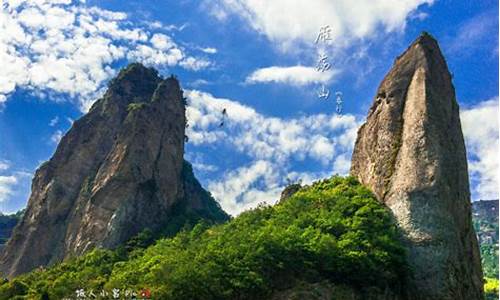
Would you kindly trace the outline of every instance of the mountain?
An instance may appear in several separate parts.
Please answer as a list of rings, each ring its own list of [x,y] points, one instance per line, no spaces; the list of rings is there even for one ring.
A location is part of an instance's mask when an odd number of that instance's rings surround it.
[[[14,214],[0,214],[0,247],[4,248],[3,247],[4,245],[10,237],[13,230],[15,226],[18,222],[24,213],[24,210],[21,210]]]
[[[216,222],[227,220],[228,216],[194,178],[190,165],[183,160],[185,132],[185,103],[179,83],[175,77],[161,78],[156,71],[137,64],[131,64],[120,72],[110,83],[107,91],[101,99],[95,102],[88,113],[74,123],[72,127],[62,139],[51,159],[36,170],[26,211],[5,247],[1,257],[0,272],[10,278],[38,267],[50,265],[72,257],[81,255],[93,248],[116,248],[146,229],[155,232],[172,225],[169,221],[179,222],[178,215],[200,216]]]
[[[359,130],[352,161],[351,176],[344,178],[336,176],[305,186],[293,184],[284,190],[278,203],[273,206],[261,205],[221,224],[212,224],[227,217],[194,177],[189,163],[182,160],[183,116],[182,96],[176,78],[161,79],[152,70],[136,65],[127,68],[112,82],[107,94],[97,102],[88,114],[101,125],[111,123],[117,126],[88,128],[90,148],[80,147],[80,140],[69,132],[48,164],[52,168],[37,171],[27,211],[9,243],[11,252],[4,253],[4,258],[16,257],[10,270],[16,270],[32,257],[53,259],[59,251],[72,250],[48,265],[0,282],[0,299],[62,299],[74,296],[77,290],[84,293],[112,293],[114,288],[140,294],[144,289],[155,299],[344,299],[348,300],[483,299],[483,280],[476,236],[473,228],[465,151],[458,110],[450,75],[436,41],[424,33],[398,59],[380,86],[366,122]],[[40,234],[51,234],[59,244],[41,243],[32,236],[45,237]],[[59,151],[84,151],[60,162]],[[65,215],[55,199],[73,203]],[[105,145],[106,140],[100,130],[115,133],[113,141]],[[179,231],[186,219],[196,226]],[[486,296],[494,296],[495,281],[488,281],[492,292]],[[43,250],[52,245],[56,249],[51,256]],[[63,168],[71,163],[76,175]],[[42,250],[41,255],[25,250],[34,248]],[[154,211],[141,207],[145,203],[152,204]],[[19,244],[19,257],[14,251],[15,242]],[[82,182],[72,186],[74,176]],[[56,229],[62,224],[63,238]],[[71,141],[74,147],[62,146]],[[88,174],[81,170],[95,170]]]
[[[400,229],[409,253],[408,259],[414,274],[408,279],[409,299],[441,299],[466,300],[483,299],[483,278],[478,244],[472,223],[471,206],[466,154],[459,116],[459,111],[451,76],[437,42],[428,33],[423,33],[396,61],[380,85],[366,121],[359,129],[352,158],[351,174],[373,191],[379,201],[385,204],[391,211]]]

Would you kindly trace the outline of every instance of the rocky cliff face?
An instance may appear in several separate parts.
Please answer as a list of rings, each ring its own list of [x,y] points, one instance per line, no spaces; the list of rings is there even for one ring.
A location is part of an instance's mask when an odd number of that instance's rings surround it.
[[[391,210],[402,232],[409,251],[409,260],[414,270],[413,278],[409,279],[410,299],[482,299],[482,273],[477,240],[472,226],[469,184],[465,149],[459,117],[459,110],[449,71],[436,41],[425,32],[399,57],[380,85],[366,121],[359,130],[352,159],[351,174],[355,176],[364,184],[371,188],[379,200]]]
[[[177,80],[172,77],[166,79],[160,78],[155,70],[146,68],[139,64],[132,64],[121,72],[111,83],[105,95],[95,103],[87,114],[77,121],[61,141],[53,157],[38,169],[32,182],[32,191],[25,214],[13,233],[2,254],[0,270],[4,276],[11,277],[31,270],[39,266],[49,265],[75,255],[79,255],[94,247],[114,248],[146,228],[154,230],[168,221],[174,206],[178,209],[199,211],[201,215],[218,220],[228,217],[190,174],[184,162],[185,107],[181,89]]]

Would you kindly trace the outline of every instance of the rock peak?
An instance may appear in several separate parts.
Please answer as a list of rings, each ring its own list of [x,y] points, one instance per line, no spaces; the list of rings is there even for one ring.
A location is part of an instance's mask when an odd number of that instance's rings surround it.
[[[437,40],[429,33],[425,31],[422,31],[420,35],[415,41],[414,43],[418,43],[425,44],[429,45],[432,44],[436,46],[438,45]]]
[[[115,79],[117,81],[122,80],[126,80],[137,79],[141,77],[146,80],[156,80],[159,78],[157,70],[153,68],[149,68],[138,62],[134,62],[121,69],[119,73]]]
[[[409,261],[415,271],[414,277],[409,279],[410,299],[482,299],[482,274],[477,241],[472,225],[469,183],[464,143],[459,116],[459,110],[447,65],[436,41],[428,34],[424,33],[399,57],[380,85],[365,123],[360,127],[352,158],[351,173],[372,190],[379,201],[385,204],[392,212],[401,230],[409,252]]]
[[[24,216],[15,229],[1,256],[0,270],[4,276],[10,277],[81,254],[95,247],[115,248],[148,227],[152,231],[159,230],[169,222],[174,213],[181,213],[185,210],[213,221],[221,221],[228,217],[215,201],[199,184],[194,177],[188,163],[184,162],[185,107],[179,83],[175,78],[162,79],[154,69],[150,69],[138,64],[131,64],[119,73],[111,83],[103,98],[97,101],[89,112],[77,121],[62,139],[53,157],[36,171],[32,185],[32,190]]]

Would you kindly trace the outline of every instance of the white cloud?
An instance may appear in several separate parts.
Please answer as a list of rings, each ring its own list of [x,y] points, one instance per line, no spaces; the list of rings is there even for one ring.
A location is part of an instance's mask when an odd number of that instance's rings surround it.
[[[187,109],[187,117],[190,125],[187,131],[191,143],[195,146],[209,146],[213,149],[231,149],[235,155],[242,155],[248,158],[246,162],[221,175],[212,174],[208,181],[208,188],[226,211],[235,215],[262,202],[272,204],[277,200],[288,179],[295,182],[300,179],[307,184],[315,180],[337,174],[345,175],[349,172],[351,155],[360,120],[352,115],[342,115],[318,114],[285,119],[263,115],[251,108],[232,100],[217,98],[207,93],[192,90],[185,92],[189,102]],[[472,185],[473,199],[490,199],[498,197],[498,151],[499,145],[498,134],[498,99],[496,98],[462,111],[461,118],[469,159],[469,170],[472,181],[479,183]],[[311,168],[296,170],[294,166],[306,162]],[[223,127],[220,127],[224,107],[227,112]],[[203,160],[198,159],[196,163],[203,169]]]
[[[499,115],[498,97],[487,101],[484,101],[473,107],[466,109],[461,112],[461,119],[469,160],[469,171],[472,181],[478,182],[476,186],[473,186],[472,193],[473,200],[485,199],[498,199],[498,191],[499,178],[498,174],[499,166],[499,122],[498,113]]]
[[[477,52],[477,50],[485,47],[489,50],[498,48],[498,38],[489,40],[491,36],[498,36],[497,32],[498,28],[498,16],[497,12],[490,11],[477,15],[469,19],[460,25],[457,29],[454,36],[451,39],[445,40],[445,49],[456,56],[457,54],[464,55],[470,55]]]
[[[60,141],[62,138],[64,134],[61,130],[56,130],[58,131],[54,132],[50,139],[52,143],[53,143],[57,145]]]
[[[279,194],[286,184],[286,177],[295,181],[302,178],[306,182],[333,175],[335,173],[346,175],[350,166],[350,158],[360,121],[351,115],[320,114],[284,119],[262,115],[251,108],[232,100],[216,98],[209,94],[194,90],[184,92],[189,102],[186,113],[190,127],[186,130],[190,142],[195,146],[209,145],[214,148],[218,147],[230,149],[237,154],[246,156],[250,161],[219,178],[211,176],[207,187],[230,214],[236,214],[261,202],[272,203],[279,198]],[[294,162],[304,162],[311,161],[311,170],[294,171]],[[224,126],[219,126],[223,119],[222,110],[227,110],[227,115],[224,119]],[[324,170],[319,172],[310,171],[317,168]]]
[[[184,67],[186,69],[196,71],[207,68],[211,65],[211,62],[207,60],[198,58],[190,57],[186,58],[180,62],[180,66]]]
[[[201,51],[208,54],[216,54],[218,52],[216,48],[208,47],[204,48],[200,48]]]
[[[22,170],[11,170],[12,166],[7,162],[8,165],[6,169],[2,170],[0,169],[0,179],[0,213],[12,213],[17,211],[20,209],[25,207],[30,191],[30,182],[33,174]]]
[[[0,171],[5,171],[9,169],[10,167],[10,162],[5,160],[0,160]]]
[[[55,117],[54,118],[50,120],[49,125],[49,126],[53,127],[58,124],[59,120],[59,117],[57,116]]]
[[[225,210],[231,214],[236,214],[247,209],[254,207],[259,203],[263,202],[271,204],[278,200],[282,187],[277,185],[278,181],[278,173],[274,168],[273,164],[267,161],[261,160],[257,160],[248,166],[244,166],[233,171],[227,173],[221,181],[214,181],[209,184],[208,188],[215,198],[220,200],[220,204]],[[259,189],[252,186],[260,180],[267,187],[264,189]]]
[[[330,25],[332,29],[332,37],[336,43],[343,43],[353,39],[360,39],[368,37],[378,31],[389,32],[403,30],[408,17],[416,11],[421,4],[432,4],[434,0],[360,0],[356,1],[342,0],[318,0],[312,1],[290,0],[223,0],[211,1],[205,0],[202,6],[214,16],[223,22],[231,13],[239,16],[258,32],[265,35],[272,41],[277,42],[286,49],[293,42],[313,43],[321,26]]]
[[[203,163],[192,163],[193,168],[198,171],[205,172],[213,172],[218,170],[218,168],[217,166]]]
[[[262,83],[271,82],[288,84],[300,86],[317,83],[329,83],[335,75],[338,74],[338,70],[328,70],[324,72],[320,72],[313,67],[299,66],[285,67],[271,66],[273,67],[262,68],[255,71],[247,77],[246,82],[249,83]]]
[[[170,38],[170,37],[164,34],[154,34],[150,40],[151,44],[156,48],[160,50],[165,50],[177,47],[177,46]]]
[[[32,174],[24,171],[12,170],[12,165],[10,161],[2,159],[0,159],[0,203],[4,204],[5,203],[12,199],[12,197],[20,195],[26,187],[29,187],[29,180]]]
[[[199,86],[210,85],[211,83],[211,82],[204,79],[197,79],[192,82],[188,83],[188,86],[196,88],[201,87]]]
[[[136,24],[128,20],[127,14],[87,6],[84,1],[62,1],[40,0],[36,1],[18,0],[3,1],[0,10],[0,60],[2,64],[0,71],[0,104],[7,100],[8,95],[20,87],[32,90],[36,93],[45,92],[63,93],[78,99],[81,109],[85,110],[97,96],[101,94],[105,82],[115,75],[114,64],[125,59],[159,67],[171,67],[181,63],[191,70],[198,70],[207,66],[209,62],[185,55],[186,50],[179,46],[168,36],[160,32],[151,31],[151,26]],[[163,28],[153,29],[158,31]]]
[[[17,178],[14,176],[0,176],[0,202],[3,202],[7,200],[13,193],[13,186],[15,186],[18,182]]]

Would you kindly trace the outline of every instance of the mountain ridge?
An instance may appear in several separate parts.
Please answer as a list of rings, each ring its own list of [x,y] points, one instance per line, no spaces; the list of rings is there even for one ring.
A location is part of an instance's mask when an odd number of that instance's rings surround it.
[[[110,82],[108,90],[103,97],[94,103],[87,114],[75,122],[72,127],[62,138],[52,158],[37,170],[33,180],[32,191],[25,214],[15,229],[2,254],[0,271],[10,277],[84,253],[94,247],[115,248],[147,228],[156,231],[168,216],[173,204],[186,201],[186,208],[194,204],[203,210],[207,201],[215,201],[204,196],[200,185],[194,181],[184,182],[181,176],[186,165],[183,159],[185,130],[185,103],[179,83],[173,76],[165,79],[159,76],[156,70],[134,63],[125,68]],[[185,190],[190,191],[190,196],[198,197],[197,203],[191,203],[185,196]],[[224,216],[222,220],[228,219],[224,212],[210,216]]]

